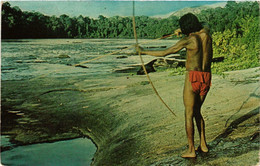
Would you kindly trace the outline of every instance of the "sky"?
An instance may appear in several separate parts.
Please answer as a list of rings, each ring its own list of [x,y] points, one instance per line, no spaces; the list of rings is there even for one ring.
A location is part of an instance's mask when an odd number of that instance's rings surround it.
[[[133,1],[113,1],[109,0],[103,1],[89,1],[91,0],[86,1],[82,0],[76,1],[64,1],[58,0],[60,1],[9,1],[12,7],[17,6],[23,11],[37,11],[46,15],[52,16],[53,15],[59,16],[65,14],[72,17],[81,15],[86,16],[93,18],[97,18],[100,14],[106,17],[117,16],[132,16],[133,8]],[[135,1],[135,15],[142,15],[149,16],[164,15],[168,14],[186,7],[191,7],[211,4],[223,2],[224,1]]]

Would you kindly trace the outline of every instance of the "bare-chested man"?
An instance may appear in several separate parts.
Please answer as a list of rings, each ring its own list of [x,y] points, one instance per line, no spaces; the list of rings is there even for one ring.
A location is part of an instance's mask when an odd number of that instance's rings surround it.
[[[149,51],[144,50],[140,47],[137,48],[137,50],[144,54],[161,57],[169,55],[177,52],[186,47],[187,52],[186,63],[186,72],[184,89],[183,93],[183,97],[185,108],[185,125],[189,148],[182,156],[186,158],[191,157],[196,157],[195,149],[194,144],[194,127],[193,118],[195,118],[196,123],[200,137],[200,144],[199,149],[203,152],[208,152],[208,149],[205,136],[205,127],[204,120],[201,114],[201,107],[210,88],[211,82],[211,73],[212,47],[212,40],[209,34],[207,29],[203,28],[195,15],[188,13],[180,18],[179,22],[182,34],[187,35],[179,41],[173,46],[165,50],[159,51]]]

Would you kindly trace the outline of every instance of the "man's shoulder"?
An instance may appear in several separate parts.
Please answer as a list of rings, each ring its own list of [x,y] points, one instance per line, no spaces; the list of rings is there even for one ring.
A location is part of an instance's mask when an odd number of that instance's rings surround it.
[[[211,35],[210,37],[209,31],[207,31],[204,27],[201,31],[194,33],[200,37],[200,39],[205,40],[211,40]]]
[[[187,39],[187,40],[196,42],[200,39],[200,35],[195,33],[190,34]]]
[[[204,40],[208,40],[206,41],[211,40],[212,40],[210,34],[206,32],[202,32],[200,35],[201,39]]]

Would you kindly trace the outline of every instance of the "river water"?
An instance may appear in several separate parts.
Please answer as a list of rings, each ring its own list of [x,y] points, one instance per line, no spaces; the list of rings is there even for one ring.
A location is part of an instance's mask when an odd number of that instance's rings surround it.
[[[49,166],[73,166],[71,165],[83,166],[90,165],[94,154],[96,150],[95,145],[88,139],[80,138],[78,139],[68,140],[64,141],[60,141],[52,143],[45,143],[23,146],[17,147],[11,150],[2,152],[1,155],[1,163],[4,165],[13,166],[17,165],[22,166],[22,165],[27,166],[42,166],[40,165]]]
[[[3,40],[1,44],[1,81],[23,80],[27,80],[39,77],[49,76],[54,77],[61,77],[73,75],[83,75],[87,77],[105,77],[112,74],[114,70],[128,65],[140,63],[138,56],[124,56],[133,53],[134,49],[128,49],[110,56],[110,53],[119,51],[135,44],[135,40],[111,39],[26,39],[22,40]],[[44,143],[17,147],[11,150],[5,151],[1,153],[1,161],[3,165],[24,165],[28,166],[33,165],[85,165],[90,165],[92,159],[96,150],[95,145],[88,139],[79,138],[71,140],[54,142],[55,143]],[[73,65],[101,56],[102,55],[108,55],[103,58],[84,64],[82,64],[88,68],[80,67],[74,68]],[[152,46],[169,46],[175,43],[177,41],[159,41],[152,43]],[[1,136],[1,144],[5,146],[9,144],[8,138]],[[147,56],[144,59],[146,63],[154,57]],[[147,42],[147,40],[139,40],[142,42]]]
[[[124,55],[133,53],[134,49],[124,49],[132,46],[135,44],[135,40],[129,39],[128,40],[124,39],[24,39],[22,40],[3,40],[1,44],[1,80],[12,80],[31,79],[45,74],[59,77],[60,73],[65,73],[69,76],[71,74],[83,74],[89,76],[97,76],[95,75],[104,76],[110,74],[115,69],[128,65],[140,63],[138,56],[130,56],[127,58],[119,58]],[[140,42],[147,43],[141,46],[148,45],[152,47],[161,46],[170,46],[177,42],[174,40],[163,40],[154,42],[150,40],[139,40]],[[71,70],[72,66],[73,65],[96,58],[105,55],[104,57],[83,65],[89,68],[79,68]],[[148,56],[144,56],[145,63],[154,58],[155,57]],[[118,53],[111,55],[108,54],[118,52]]]
[[[98,71],[100,75],[101,74],[106,74],[112,71],[110,70],[116,66],[115,61],[112,60],[111,57],[100,59],[87,64],[85,66],[89,67],[86,73],[86,69],[78,68],[78,71],[73,68],[73,72],[71,69],[72,67],[71,65],[77,64],[83,61],[86,61],[97,57],[117,50],[131,43],[130,40],[112,45],[114,43],[113,40],[102,40],[92,39],[94,40],[64,39],[44,39],[42,40],[4,40],[2,43],[2,76],[2,80],[14,80],[29,79],[45,74],[59,76],[59,73],[65,73],[69,76],[70,74],[74,74],[95,75]]]

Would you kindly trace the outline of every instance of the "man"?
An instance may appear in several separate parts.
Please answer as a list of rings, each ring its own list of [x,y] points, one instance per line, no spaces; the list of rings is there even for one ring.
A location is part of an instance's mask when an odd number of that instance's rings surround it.
[[[208,149],[205,136],[205,127],[204,120],[201,114],[201,107],[210,88],[211,82],[211,63],[213,51],[212,50],[212,40],[209,34],[207,29],[203,28],[195,15],[188,13],[180,18],[179,22],[182,33],[186,36],[179,41],[173,46],[165,50],[159,51],[146,51],[139,47],[137,49],[141,54],[145,54],[160,57],[175,53],[181,50],[181,49],[186,48],[187,52],[186,63],[186,72],[184,89],[183,93],[183,97],[185,108],[185,125],[189,148],[181,157],[187,158],[192,157],[196,157],[195,149],[194,144],[194,127],[193,118],[195,118],[196,123],[197,127],[200,137],[200,144],[199,149],[203,152],[208,152]]]

